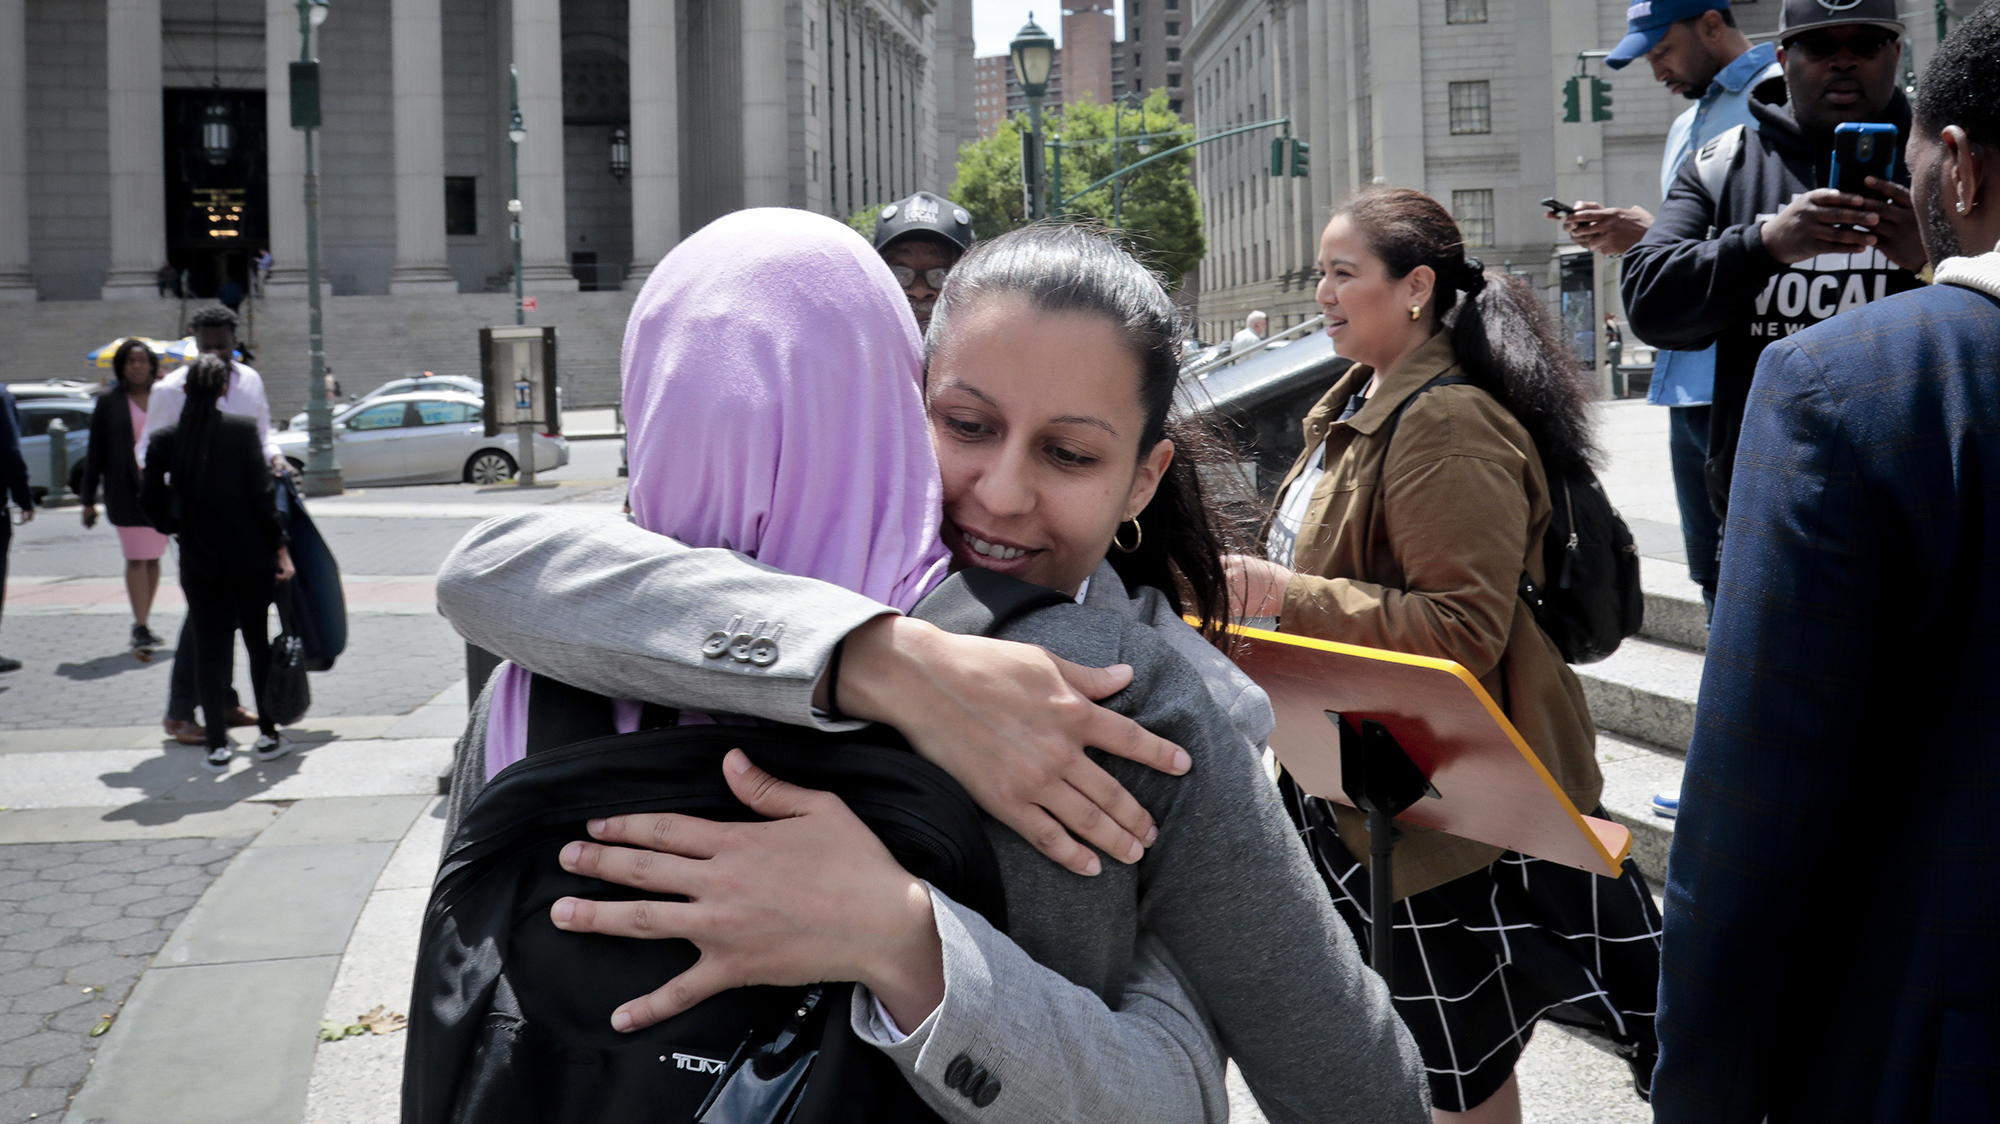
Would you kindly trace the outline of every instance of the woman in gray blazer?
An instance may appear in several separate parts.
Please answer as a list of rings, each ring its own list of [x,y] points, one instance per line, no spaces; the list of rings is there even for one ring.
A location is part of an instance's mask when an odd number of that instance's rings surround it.
[[[1193,770],[1178,778],[1102,753],[1091,762],[1148,813],[1140,847],[1074,873],[1042,858],[1020,833],[989,824],[1010,900],[1010,935],[932,891],[936,987],[929,999],[857,991],[856,1030],[892,1056],[932,1107],[954,1120],[1219,1119],[1227,1115],[1217,1047],[1236,1059],[1272,1120],[1417,1121],[1428,1119],[1415,1049],[1328,903],[1262,769],[1257,748],[1271,721],[1264,697],[1178,616],[1176,575],[1188,579],[1204,619],[1221,619],[1220,570],[1192,469],[1163,435],[1177,364],[1175,313],[1155,280],[1107,239],[1073,230],[1039,229],[995,239],[959,265],[932,325],[928,406],[945,472],[945,538],[959,558],[1076,594],[1081,604],[1042,611],[1012,626],[986,650],[1020,662],[1024,642],[1091,666],[1126,664],[1133,684],[1109,701],[1113,709],[1193,750]],[[894,662],[858,660],[829,682],[815,654],[885,607],[718,551],[687,550],[632,528],[486,524],[455,552],[440,574],[440,605],[466,636],[538,672],[610,695],[818,724],[890,714],[896,680],[868,672]],[[797,839],[852,837],[851,814],[818,806],[822,830],[793,814],[741,853],[703,857],[752,871],[741,909],[806,917],[819,886],[856,884],[868,847],[799,846]],[[723,986],[792,978],[872,978],[822,958],[884,932],[882,918],[834,911],[755,964],[730,933],[644,933],[693,938]],[[765,666],[706,660],[685,645],[727,624],[713,617],[751,610],[785,629],[777,660]],[[688,978],[619,1010],[629,1028],[670,1016],[708,994]],[[659,890],[631,873],[633,851],[589,842],[569,849],[573,869]],[[618,906],[568,900],[564,927],[629,935],[640,931]],[[920,666],[930,635],[891,615],[875,639]],[[462,750],[454,801],[484,780],[483,768]],[[599,838],[622,842],[627,825],[613,820]],[[467,744],[484,738],[482,705]]]

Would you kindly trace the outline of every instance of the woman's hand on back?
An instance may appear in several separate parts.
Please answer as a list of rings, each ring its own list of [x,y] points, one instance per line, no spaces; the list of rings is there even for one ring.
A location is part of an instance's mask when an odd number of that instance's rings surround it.
[[[1288,568],[1267,560],[1241,555],[1226,555],[1223,560],[1227,577],[1232,615],[1238,618],[1273,618],[1280,615],[1287,586],[1293,574]]]
[[[988,638],[951,634],[914,618],[884,615],[849,633],[836,689],[839,709],[849,716],[890,724],[906,737],[919,754],[951,773],[983,808],[1055,862],[1079,874],[1094,875],[1102,868],[1097,855],[1077,837],[1125,863],[1137,862],[1158,833],[1150,815],[1124,787],[1082,751],[1088,745],[1177,776],[1188,771],[1192,761],[1183,749],[1092,701],[1117,693],[1131,682],[1130,667],[1090,668],[1065,661],[1035,646]]]
[[[562,930],[651,939],[685,938],[701,949],[695,965],[654,992],[621,1005],[610,1017],[614,1029],[633,1032],[681,1013],[716,993],[738,987],[857,980],[870,988],[902,1027],[915,1029],[943,1000],[942,950],[927,886],[899,865],[873,832],[835,795],[796,787],[763,772],[738,748],[724,757],[724,777],[737,797],[769,823],[721,823],[676,814],[637,814],[590,822],[594,842],[571,842],[559,856],[564,870],[651,892],[684,896],[687,902],[611,902],[565,897],[553,904],[550,918]]]

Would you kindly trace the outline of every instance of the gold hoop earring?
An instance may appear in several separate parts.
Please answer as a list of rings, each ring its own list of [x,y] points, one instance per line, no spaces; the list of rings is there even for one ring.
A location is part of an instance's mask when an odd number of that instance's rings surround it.
[[[1140,548],[1143,542],[1143,528],[1135,517],[1128,521],[1135,527],[1135,540],[1131,546],[1126,546],[1121,543],[1118,536],[1123,530],[1122,522],[1115,533],[1111,544],[1121,552],[1130,554]]]
[[[1417,304],[1413,304],[1410,308],[1410,319],[1414,322],[1419,320],[1421,316],[1421,306]]]

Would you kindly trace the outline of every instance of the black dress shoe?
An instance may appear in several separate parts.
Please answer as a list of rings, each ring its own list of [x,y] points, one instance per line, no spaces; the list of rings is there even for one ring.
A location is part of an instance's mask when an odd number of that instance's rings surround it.
[[[20,660],[7,657],[0,657],[0,673],[12,672],[20,669],[23,665]]]

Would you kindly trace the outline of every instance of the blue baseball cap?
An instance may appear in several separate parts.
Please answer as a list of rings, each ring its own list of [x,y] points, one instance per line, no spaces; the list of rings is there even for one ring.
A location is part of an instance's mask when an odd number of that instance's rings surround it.
[[[1614,47],[1604,61],[1610,69],[1621,69],[1633,60],[1643,57],[1655,47],[1675,22],[1696,17],[1710,10],[1728,10],[1729,0],[1636,0],[1627,10],[1628,34]]]

